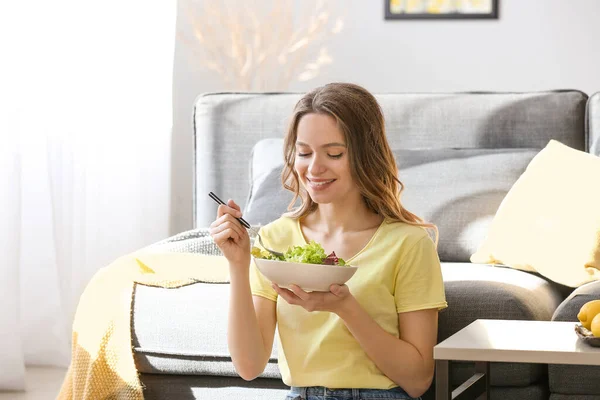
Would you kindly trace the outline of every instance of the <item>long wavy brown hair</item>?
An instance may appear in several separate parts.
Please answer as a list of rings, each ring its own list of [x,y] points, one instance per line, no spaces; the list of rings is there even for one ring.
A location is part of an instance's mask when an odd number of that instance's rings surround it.
[[[347,145],[351,173],[354,181],[359,188],[368,209],[390,220],[419,226],[434,231],[436,244],[438,239],[438,231],[436,226],[423,220],[403,207],[400,200],[404,186],[399,179],[396,161],[386,138],[384,118],[381,108],[374,96],[365,89],[357,85],[348,83],[331,83],[313,90],[302,97],[295,107],[284,143],[284,167],[281,178],[284,187],[294,193],[294,197],[288,208],[287,217],[301,218],[313,212],[318,206],[310,197],[301,184],[297,173],[294,168],[296,155],[297,128],[301,118],[308,113],[326,114],[334,118],[343,134]],[[299,197],[302,204],[296,208],[292,208]]]

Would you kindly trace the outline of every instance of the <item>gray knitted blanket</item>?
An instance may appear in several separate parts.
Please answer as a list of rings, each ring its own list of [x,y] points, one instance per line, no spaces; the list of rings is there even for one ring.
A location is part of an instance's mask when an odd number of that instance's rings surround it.
[[[142,250],[159,251],[185,252],[219,256],[223,254],[212,239],[208,231],[208,228],[198,228],[193,230],[185,231],[150,245]],[[252,246],[256,237],[250,230],[250,240]],[[255,226],[256,230],[258,230],[259,226]]]

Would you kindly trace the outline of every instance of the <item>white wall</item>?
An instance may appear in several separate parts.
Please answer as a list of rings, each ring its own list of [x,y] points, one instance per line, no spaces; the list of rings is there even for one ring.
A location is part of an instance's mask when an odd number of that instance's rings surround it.
[[[312,81],[292,84],[288,89],[292,91],[304,91],[330,81],[348,81],[360,84],[374,92],[428,92],[493,90],[498,91],[527,91],[564,88],[578,89],[590,94],[600,90],[600,23],[600,0],[500,0],[500,19],[493,20],[408,21],[404,20],[386,21],[383,16],[383,0],[344,0],[345,25],[343,32],[331,41],[328,48],[334,60],[333,65],[327,66],[319,77]],[[200,93],[225,89],[217,76],[203,69],[189,45],[178,41],[175,59],[174,85],[173,206],[171,229],[173,233],[192,228],[192,127],[191,114],[195,97]],[[194,4],[193,0],[180,0],[179,28],[182,34],[188,34],[190,29],[185,12],[186,8]]]

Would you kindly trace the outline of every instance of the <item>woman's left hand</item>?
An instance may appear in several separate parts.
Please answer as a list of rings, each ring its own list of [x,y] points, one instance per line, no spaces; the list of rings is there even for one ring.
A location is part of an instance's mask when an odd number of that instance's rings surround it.
[[[275,284],[271,285],[277,293],[289,304],[301,306],[306,310],[310,312],[315,311],[328,311],[338,314],[353,297],[349,290],[348,286],[344,285],[330,285],[330,292],[306,292],[296,285],[290,285],[290,289],[282,288]]]

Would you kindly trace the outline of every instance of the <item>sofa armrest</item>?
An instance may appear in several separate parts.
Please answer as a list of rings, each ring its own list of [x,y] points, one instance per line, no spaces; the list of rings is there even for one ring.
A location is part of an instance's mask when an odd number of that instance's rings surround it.
[[[554,321],[571,321],[578,322],[577,315],[582,306],[589,301],[600,299],[600,281],[594,281],[581,286],[573,291],[557,308],[554,313],[552,319]]]

